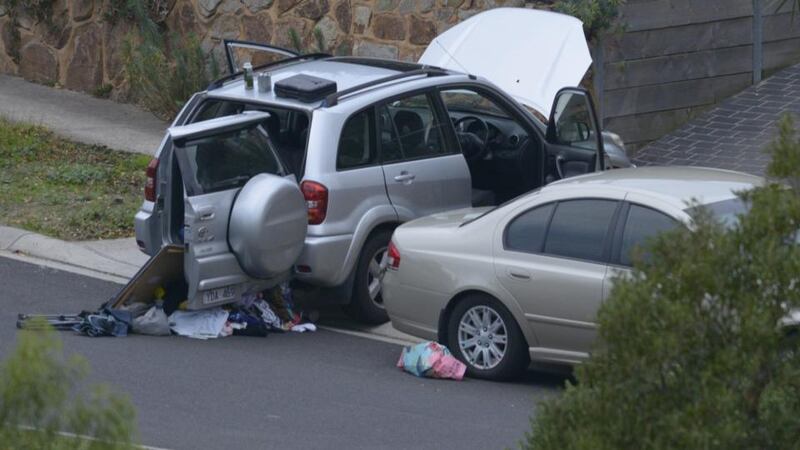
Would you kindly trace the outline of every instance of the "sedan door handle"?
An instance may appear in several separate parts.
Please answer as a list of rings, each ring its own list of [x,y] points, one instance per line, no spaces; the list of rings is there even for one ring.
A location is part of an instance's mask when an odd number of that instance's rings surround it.
[[[394,177],[395,182],[403,182],[403,183],[412,181],[414,180],[416,176],[405,171]]]
[[[516,269],[513,269],[508,271],[508,275],[513,279],[522,280],[526,281],[531,279],[531,275],[527,272]]]

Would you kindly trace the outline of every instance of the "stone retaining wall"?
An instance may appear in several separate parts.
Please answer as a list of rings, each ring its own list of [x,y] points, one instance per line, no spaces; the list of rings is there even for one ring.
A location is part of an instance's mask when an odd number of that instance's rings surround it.
[[[291,49],[290,30],[294,30],[308,48],[316,48],[315,29],[319,29],[329,53],[416,60],[432,38],[450,26],[482,10],[498,6],[522,6],[528,3],[549,4],[547,0],[535,2],[520,0],[161,0],[160,18],[168,31],[186,35],[192,32],[201,39],[206,50],[218,50],[222,39],[241,39],[266,42]],[[16,27],[4,5],[7,0],[0,0],[0,72],[15,74],[36,82],[87,92],[106,93],[117,99],[125,98],[125,83],[121,58],[121,45],[133,26],[128,20],[110,17],[110,0],[53,0],[52,17],[49,21],[39,21],[25,14],[17,14]]]

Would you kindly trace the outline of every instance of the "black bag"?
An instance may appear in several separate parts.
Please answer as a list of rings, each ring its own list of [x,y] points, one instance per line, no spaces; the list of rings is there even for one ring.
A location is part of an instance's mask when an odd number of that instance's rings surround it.
[[[299,74],[274,83],[274,89],[277,96],[288,98],[297,99],[303,102],[309,103],[321,100],[328,95],[337,92],[337,84],[333,81],[303,74]]]

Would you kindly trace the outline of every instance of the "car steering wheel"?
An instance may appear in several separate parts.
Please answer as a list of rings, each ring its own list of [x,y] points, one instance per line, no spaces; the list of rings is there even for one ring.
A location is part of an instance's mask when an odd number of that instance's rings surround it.
[[[477,138],[476,146],[478,147],[477,151],[466,153],[464,155],[467,160],[476,160],[484,157],[488,149],[489,128],[486,122],[477,116],[468,115],[457,119],[454,123],[454,127],[458,133],[467,133]],[[477,125],[478,130],[474,130],[473,125]]]

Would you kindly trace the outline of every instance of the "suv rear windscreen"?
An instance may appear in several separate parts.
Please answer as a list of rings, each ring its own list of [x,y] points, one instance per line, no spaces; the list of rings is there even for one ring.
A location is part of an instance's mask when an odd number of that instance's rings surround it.
[[[239,114],[244,111],[261,111],[270,113],[270,118],[262,123],[263,128],[268,133],[269,139],[288,173],[294,174],[297,181],[302,178],[307,141],[310,123],[309,117],[305,112],[269,105],[244,103],[226,100],[210,99],[202,103],[191,121],[192,123],[215,118]]]
[[[245,129],[186,142],[183,150],[190,173],[184,173],[188,196],[197,195],[242,187],[253,176],[263,173],[281,175],[285,173],[261,126],[254,126]]]

